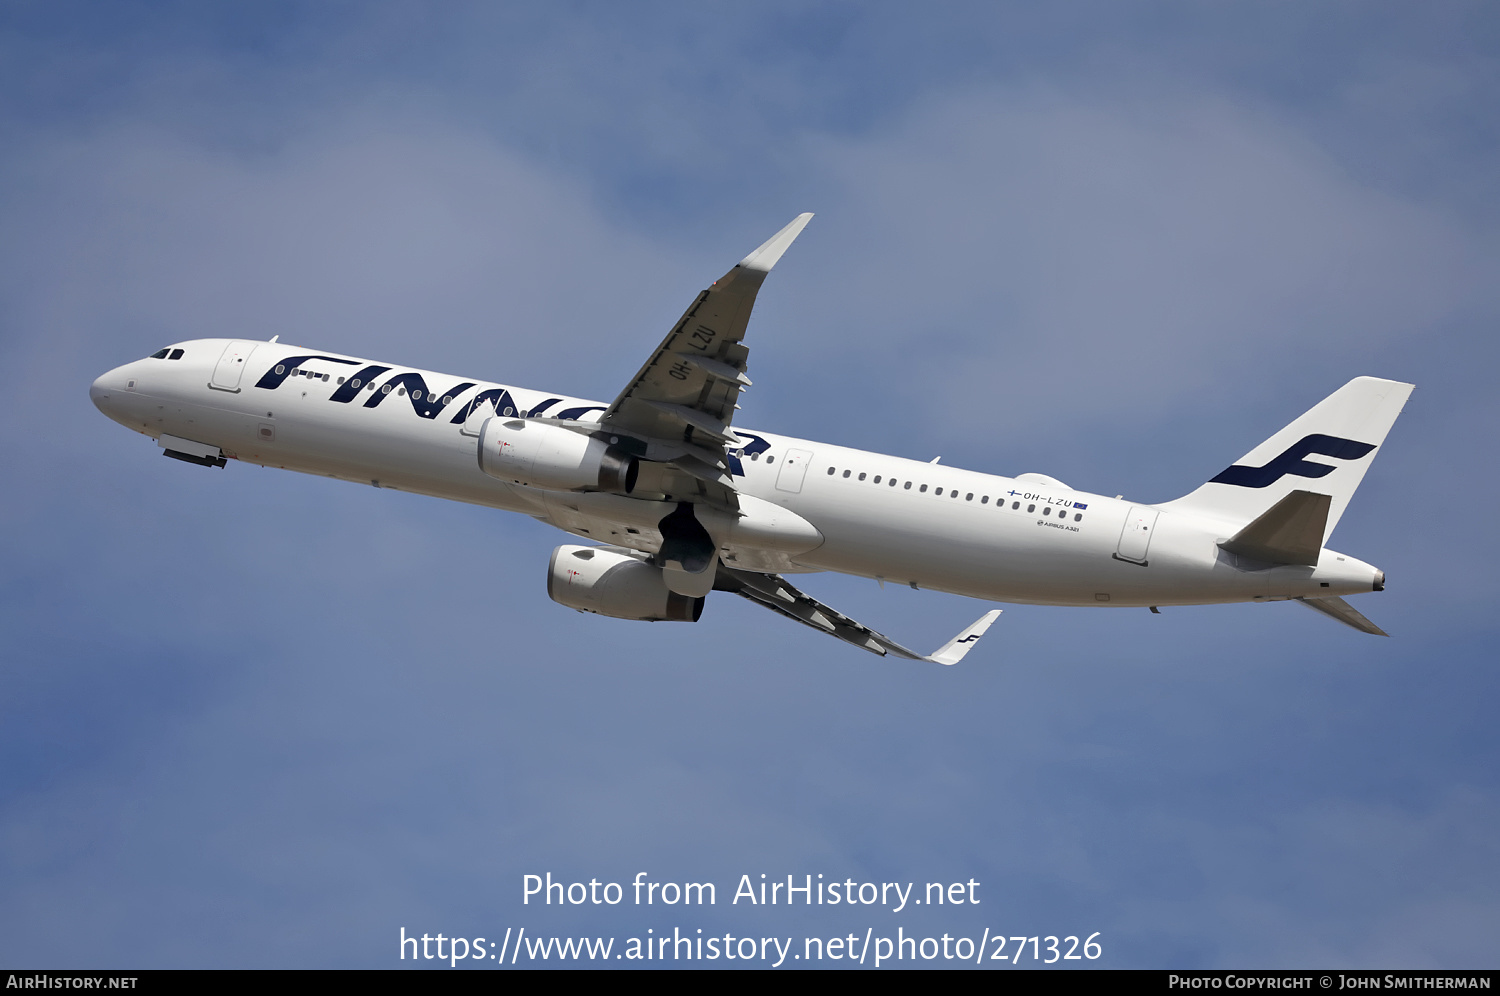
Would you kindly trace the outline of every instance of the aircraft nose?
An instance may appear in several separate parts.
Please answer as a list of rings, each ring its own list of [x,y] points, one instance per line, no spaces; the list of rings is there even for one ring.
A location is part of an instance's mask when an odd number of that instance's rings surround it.
[[[125,389],[127,370],[124,366],[113,369],[101,375],[92,382],[89,391],[90,399],[99,410],[107,416],[114,418],[119,410],[118,395]]]
[[[106,406],[110,395],[110,388],[106,385],[111,375],[107,373],[95,379],[89,390],[89,394],[92,401],[99,410],[107,415],[109,413]]]

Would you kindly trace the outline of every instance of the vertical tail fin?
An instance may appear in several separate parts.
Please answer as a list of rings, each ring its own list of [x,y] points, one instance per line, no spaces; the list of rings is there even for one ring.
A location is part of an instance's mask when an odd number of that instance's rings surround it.
[[[1410,384],[1369,377],[1355,378],[1194,492],[1161,507],[1193,511],[1239,526],[1251,522],[1296,491],[1329,496],[1330,502],[1322,539],[1325,544],[1414,387]]]

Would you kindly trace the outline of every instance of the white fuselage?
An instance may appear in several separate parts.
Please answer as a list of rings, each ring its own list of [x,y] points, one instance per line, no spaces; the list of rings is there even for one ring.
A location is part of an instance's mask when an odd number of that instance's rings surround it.
[[[1245,566],[1218,547],[1238,526],[1181,510],[1141,505],[1031,480],[1019,480],[767,433],[735,430],[748,444],[730,468],[746,514],[743,528],[726,534],[720,550],[727,564],[757,571],[834,571],[998,601],[1066,605],[1155,606],[1356,594],[1379,587],[1380,571],[1325,548],[1316,566]],[[220,448],[227,458],[527,513],[586,539],[653,552],[661,542],[655,526],[673,505],[600,492],[547,492],[498,480],[479,470],[475,418],[464,418],[474,399],[486,394],[501,415],[595,420],[606,407],[598,402],[478,381],[283,344],[197,340],[178,344],[180,359],[141,359],[100,376],[90,391],[96,405],[113,420],[152,437],[165,435]]]

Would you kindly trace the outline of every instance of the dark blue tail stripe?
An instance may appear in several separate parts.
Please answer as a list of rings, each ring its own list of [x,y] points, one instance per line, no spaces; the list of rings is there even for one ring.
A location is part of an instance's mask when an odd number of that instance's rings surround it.
[[[1362,458],[1375,449],[1375,445],[1348,439],[1321,434],[1309,434],[1261,467],[1233,465],[1209,482],[1251,488],[1264,488],[1289,475],[1317,479],[1330,473],[1336,468],[1327,464],[1308,462],[1303,458],[1315,454],[1342,460],[1354,460]]]

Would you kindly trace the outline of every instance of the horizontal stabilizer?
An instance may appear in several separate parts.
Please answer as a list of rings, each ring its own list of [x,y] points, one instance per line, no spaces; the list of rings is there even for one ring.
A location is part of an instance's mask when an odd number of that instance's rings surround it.
[[[1230,553],[1274,564],[1294,564],[1317,566],[1331,502],[1331,496],[1298,490],[1290,493],[1220,546]]]
[[[1390,636],[1351,606],[1341,597],[1319,597],[1317,598],[1300,598],[1296,600],[1309,607],[1362,632],[1374,635]]]

